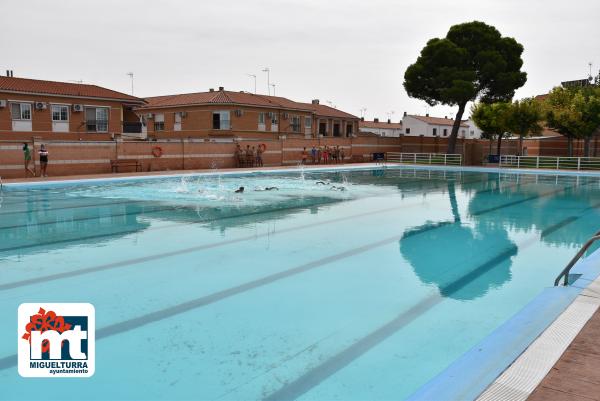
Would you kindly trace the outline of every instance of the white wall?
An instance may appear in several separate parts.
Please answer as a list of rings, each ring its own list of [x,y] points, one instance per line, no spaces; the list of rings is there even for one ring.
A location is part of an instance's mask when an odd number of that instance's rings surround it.
[[[451,125],[430,124],[411,116],[404,116],[402,121],[404,133],[407,136],[418,136],[422,135],[428,137],[433,137],[435,131],[438,137],[447,138],[450,136],[452,129]],[[458,136],[460,138],[464,136],[465,138],[470,139],[475,138],[475,136],[469,136],[470,128],[461,126],[459,129]],[[410,129],[410,133],[406,133],[406,128]],[[444,135],[444,130],[446,130],[446,135]]]
[[[398,137],[403,133],[403,129],[389,128],[375,128],[361,127],[358,129],[362,132],[370,132],[378,135],[384,137]]]

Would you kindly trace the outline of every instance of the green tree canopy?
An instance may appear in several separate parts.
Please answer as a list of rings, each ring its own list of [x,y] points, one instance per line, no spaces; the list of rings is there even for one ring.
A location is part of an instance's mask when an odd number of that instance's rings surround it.
[[[508,129],[511,133],[519,136],[519,147],[518,154],[521,155],[523,150],[523,138],[527,136],[541,132],[543,128],[542,124],[543,116],[542,108],[540,104],[532,98],[528,98],[521,100],[517,100],[510,104],[506,120]]]
[[[593,134],[597,132],[600,126],[600,88],[593,86],[588,87],[572,88],[557,87],[553,89],[544,101],[546,111],[545,115],[548,126],[554,129],[568,138],[568,152],[569,156],[573,156],[573,139],[577,138],[585,140],[585,155],[589,157],[590,149],[589,143]]]
[[[448,145],[448,153],[454,153],[457,135],[465,108],[468,102],[480,98],[483,102],[506,101],[512,99],[514,92],[526,82],[526,73],[521,71],[523,46],[511,37],[503,37],[497,29],[482,22],[474,21],[452,26],[444,39],[436,38],[429,40],[415,63],[409,66],[404,75],[404,87],[409,96],[424,100],[430,105],[443,104],[453,106],[457,104],[458,108]]]
[[[475,123],[483,132],[485,137],[491,140],[497,138],[497,154],[500,155],[501,149],[501,142],[503,138],[508,131],[508,119],[511,107],[510,103],[505,102],[487,103],[480,102],[473,105],[471,109],[471,117]]]

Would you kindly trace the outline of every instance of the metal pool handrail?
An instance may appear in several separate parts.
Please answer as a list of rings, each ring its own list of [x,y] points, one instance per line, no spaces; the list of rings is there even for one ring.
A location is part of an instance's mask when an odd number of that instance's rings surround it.
[[[575,264],[584,254],[588,249],[595,241],[600,240],[600,231],[599,231],[585,243],[579,251],[562,271],[557,277],[554,282],[554,286],[558,286],[562,277],[564,277],[563,283],[564,287],[568,285],[568,276],[570,271]]]

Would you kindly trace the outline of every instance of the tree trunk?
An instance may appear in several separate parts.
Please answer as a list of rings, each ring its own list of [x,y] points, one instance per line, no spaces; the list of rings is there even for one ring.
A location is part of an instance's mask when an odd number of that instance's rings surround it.
[[[451,154],[455,153],[456,141],[458,133],[466,105],[466,102],[459,104],[459,108],[457,113],[455,119],[449,139],[448,143],[447,154]]]
[[[568,136],[567,138],[568,140],[568,156],[571,157],[573,156],[573,138],[572,136]]]
[[[523,148],[523,137],[521,134],[519,137],[519,147],[517,155],[520,156],[522,156]]]
[[[498,136],[497,147],[497,154],[500,159],[501,151],[501,144],[503,136],[503,134],[499,134]]]
[[[454,218],[454,222],[460,223],[461,221],[456,195],[455,185],[454,181],[448,181],[447,183],[449,199],[450,200],[451,210]]]
[[[591,136],[586,136],[584,139],[584,156],[586,157],[590,157],[591,145],[590,147],[591,141]]]
[[[489,148],[488,155],[491,155],[492,153],[492,145],[493,141],[491,137],[489,140]]]

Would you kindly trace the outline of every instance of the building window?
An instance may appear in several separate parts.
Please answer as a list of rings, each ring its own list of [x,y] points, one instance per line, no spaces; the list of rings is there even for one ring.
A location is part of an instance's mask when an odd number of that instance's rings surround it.
[[[164,118],[164,114],[160,113],[162,114],[155,114],[154,117],[154,131],[164,131],[165,129]]]
[[[433,136],[437,136],[437,128],[433,128]]]
[[[290,120],[290,124],[292,132],[300,132],[301,126],[300,117],[298,116],[292,116]]]
[[[68,106],[64,105],[52,105],[51,107],[52,121],[57,122],[67,122],[68,120]]]
[[[462,135],[464,136],[465,134],[465,130],[463,130],[465,129],[461,130]]]
[[[319,133],[320,135],[327,136],[327,123],[325,122],[320,122],[319,127]]]
[[[11,110],[12,120],[27,120],[27,121],[31,120],[31,103],[11,103]]]
[[[270,113],[271,123],[273,125],[277,125],[278,123],[278,116],[276,112],[272,112]]]
[[[410,128],[406,128],[405,131],[406,134],[410,134],[410,130],[411,132]]]
[[[213,112],[213,129],[222,130],[229,130],[230,128],[230,115],[229,111],[220,111],[216,112]]]
[[[447,136],[447,129],[445,129],[447,128],[443,129],[443,136]]]
[[[353,124],[347,124],[346,127],[346,136],[348,137],[352,135],[353,133]]]
[[[338,137],[340,136],[340,124],[338,123],[334,123],[333,128],[333,136]]]
[[[108,127],[109,109],[106,107],[89,107],[85,109],[86,124],[86,128],[88,132],[108,132]]]
[[[261,124],[265,124],[265,114],[264,112],[260,112],[258,115],[258,123]]]
[[[312,118],[310,117],[305,117],[305,129],[309,129],[312,128]]]

